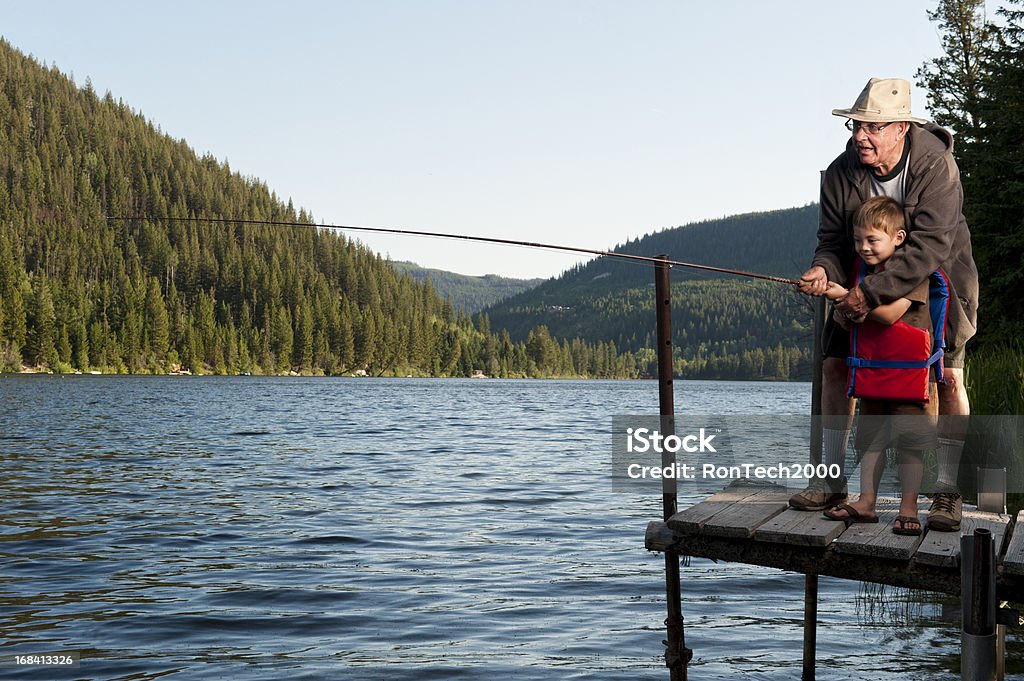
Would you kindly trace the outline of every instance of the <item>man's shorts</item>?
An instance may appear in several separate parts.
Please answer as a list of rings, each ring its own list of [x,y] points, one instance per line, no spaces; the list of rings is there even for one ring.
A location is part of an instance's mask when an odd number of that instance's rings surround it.
[[[850,347],[849,343],[850,337],[849,331],[843,329],[832,319],[831,306],[826,316],[826,321],[822,339],[822,347],[824,356],[844,359],[850,355]],[[962,369],[964,365],[965,351],[964,347],[954,347],[950,345],[947,337],[947,347],[944,353],[943,362],[943,367]]]

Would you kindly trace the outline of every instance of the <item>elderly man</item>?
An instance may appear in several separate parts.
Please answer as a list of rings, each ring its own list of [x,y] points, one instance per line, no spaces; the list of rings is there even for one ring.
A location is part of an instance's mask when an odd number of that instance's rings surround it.
[[[946,273],[954,289],[949,305],[944,362],[945,383],[939,385],[940,445],[937,454],[939,473],[928,521],[929,529],[951,532],[960,528],[962,503],[956,479],[970,410],[963,379],[964,345],[975,334],[978,300],[978,276],[972,253],[969,230],[962,212],[963,194],[958,167],[952,155],[952,137],[948,131],[911,114],[910,83],[903,79],[871,79],[850,108],[833,110],[833,115],[847,118],[846,127],[853,133],[846,149],[827,169],[822,180],[818,242],[811,268],[801,277],[801,291],[822,296],[829,281],[845,282],[855,255],[852,238],[852,216],[861,203],[871,196],[886,195],[903,205],[908,232],[907,240],[881,271],[867,276],[836,307],[853,322],[862,322],[870,310],[906,295],[939,267]],[[824,463],[843,465],[854,405],[845,392],[850,338],[829,318],[824,331],[825,360],[823,365]],[[846,501],[845,476],[838,481],[816,480],[789,500],[792,507],[804,510],[822,510]]]

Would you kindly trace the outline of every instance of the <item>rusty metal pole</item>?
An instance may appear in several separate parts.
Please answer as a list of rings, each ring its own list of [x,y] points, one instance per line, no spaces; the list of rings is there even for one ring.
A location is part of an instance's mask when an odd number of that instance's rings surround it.
[[[811,432],[810,455],[812,463],[821,463],[823,459],[823,442],[822,401],[823,383],[822,372],[823,354],[822,341],[825,318],[825,297],[814,297],[812,301],[812,377]],[[816,634],[818,606],[818,574],[809,572],[805,576],[805,589],[802,681],[814,681],[816,672]]]
[[[661,433],[665,437],[675,433],[674,415],[673,359],[670,278],[670,265],[666,262],[657,262],[655,266],[655,282],[658,374],[659,380],[659,406]],[[687,668],[692,652],[686,648],[682,613],[679,554],[675,549],[665,550],[667,613],[666,624],[667,634],[665,657],[672,681],[687,681]],[[677,511],[677,491],[675,478],[663,477],[663,516],[666,521]],[[665,447],[662,453],[662,468],[675,467],[675,455]],[[667,261],[668,255],[660,255],[659,259]]]

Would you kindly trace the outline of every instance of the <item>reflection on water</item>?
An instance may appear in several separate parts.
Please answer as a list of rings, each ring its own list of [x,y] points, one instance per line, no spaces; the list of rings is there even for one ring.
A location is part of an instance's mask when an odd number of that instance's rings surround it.
[[[0,670],[25,679],[591,679],[668,678],[661,661],[664,611],[663,558],[642,549],[645,523],[660,516],[661,496],[610,490],[611,415],[655,411],[658,391],[651,382],[3,376],[0,380],[0,547],[4,568],[0,575],[0,655],[71,650],[81,652],[81,669]],[[696,678],[792,679],[799,675],[804,587],[801,575],[695,559],[683,572],[684,611]],[[941,616],[943,603],[904,592],[862,593],[858,584],[821,579],[818,678],[896,680],[957,677],[958,627]],[[681,383],[678,411],[731,414],[802,413],[810,387],[759,383]],[[698,493],[684,491],[680,504],[696,502]]]

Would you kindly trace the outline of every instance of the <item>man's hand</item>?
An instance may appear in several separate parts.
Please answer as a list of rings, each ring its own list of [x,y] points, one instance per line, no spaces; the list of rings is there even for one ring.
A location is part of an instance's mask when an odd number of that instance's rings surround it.
[[[824,268],[820,266],[815,266],[806,271],[801,277],[799,285],[800,291],[805,294],[819,296],[824,294],[828,285],[828,281],[826,272]]]
[[[859,286],[851,290],[845,297],[836,302],[836,308],[839,313],[843,314],[846,318],[855,323],[863,322],[870,310],[867,302]]]

